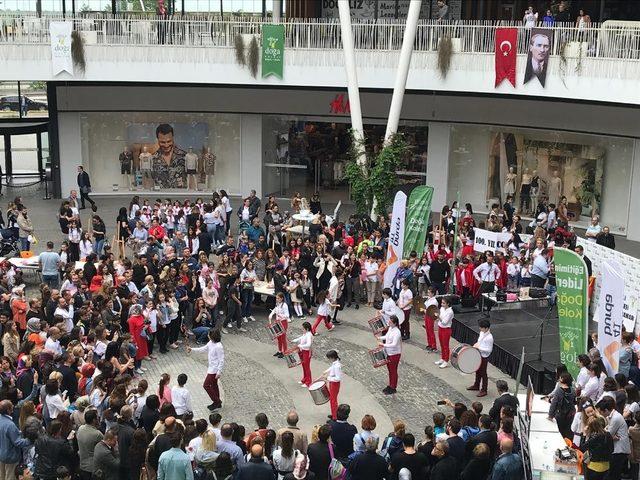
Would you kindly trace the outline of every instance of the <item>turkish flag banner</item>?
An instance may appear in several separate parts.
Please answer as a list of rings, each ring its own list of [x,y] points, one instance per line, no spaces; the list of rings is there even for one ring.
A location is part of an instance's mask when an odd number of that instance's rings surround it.
[[[516,73],[517,51],[517,38],[518,32],[517,28],[497,28],[495,36],[495,87],[501,84],[505,78],[516,88]]]

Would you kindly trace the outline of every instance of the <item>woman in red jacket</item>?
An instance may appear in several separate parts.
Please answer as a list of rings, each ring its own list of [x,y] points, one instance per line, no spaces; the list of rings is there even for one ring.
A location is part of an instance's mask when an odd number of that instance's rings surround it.
[[[148,359],[148,354],[147,339],[141,335],[146,326],[145,319],[142,313],[142,308],[139,304],[132,307],[132,314],[128,321],[129,331],[137,350],[135,358],[135,368],[137,373],[144,373],[141,369],[142,359]]]

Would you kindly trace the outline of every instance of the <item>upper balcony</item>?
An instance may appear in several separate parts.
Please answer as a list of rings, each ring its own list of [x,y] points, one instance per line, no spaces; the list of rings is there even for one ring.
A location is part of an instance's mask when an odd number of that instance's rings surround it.
[[[234,45],[239,35],[246,43],[254,34],[260,39],[262,21],[254,19],[223,20],[210,16],[190,16],[168,19],[146,16],[96,14],[67,18],[82,35],[85,45],[86,69],[84,74],[52,76],[49,30],[49,21],[63,21],[61,17],[10,16],[0,17],[0,80],[122,82],[145,82],[244,85],[265,85],[346,88],[346,78],[339,23],[336,19],[284,20],[286,34],[284,79],[252,77],[248,70],[237,64]],[[446,25],[420,20],[417,31],[407,88],[413,90],[533,96],[588,101],[640,104],[640,27],[639,23],[610,21],[581,29],[570,26],[554,26],[546,88],[535,81],[523,84],[530,31],[519,25],[471,22],[458,22]],[[389,89],[393,87],[405,25],[400,21],[354,21],[353,26],[360,88]],[[497,89],[494,85],[495,31],[498,26],[518,27],[517,88],[504,81]],[[438,41],[445,36],[451,36],[453,49],[450,71],[444,78],[438,69]]]

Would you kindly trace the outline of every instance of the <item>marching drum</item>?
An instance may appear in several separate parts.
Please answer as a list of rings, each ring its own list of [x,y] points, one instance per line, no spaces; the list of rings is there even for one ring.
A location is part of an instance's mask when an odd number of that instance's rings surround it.
[[[296,367],[301,364],[301,359],[299,353],[299,348],[295,347],[284,352],[284,357],[286,361],[288,368],[292,368]]]
[[[318,405],[322,405],[328,402],[330,398],[328,386],[326,381],[322,380],[313,383],[308,389],[315,404]]]
[[[381,346],[374,349],[368,350],[372,363],[374,368],[378,368],[385,365],[389,363],[387,355],[384,349],[385,348]]]
[[[274,340],[283,335],[286,333],[282,323],[279,319],[274,320],[276,321],[270,323],[266,326],[269,331],[272,340]]]
[[[467,344],[461,344],[452,350],[450,362],[453,367],[462,372],[467,374],[474,373],[480,368],[481,362],[481,355],[479,350]]]
[[[387,329],[388,325],[386,319],[382,316],[378,316],[373,318],[368,321],[369,325],[373,332],[374,336],[377,336]]]

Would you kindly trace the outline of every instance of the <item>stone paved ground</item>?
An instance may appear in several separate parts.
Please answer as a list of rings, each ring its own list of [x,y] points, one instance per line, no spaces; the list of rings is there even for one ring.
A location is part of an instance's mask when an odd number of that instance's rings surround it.
[[[432,363],[437,357],[422,350],[424,332],[415,321],[413,328],[413,339],[405,344],[400,371],[399,394],[385,397],[381,392],[387,381],[386,368],[373,369],[366,350],[375,346],[375,341],[366,323],[372,312],[369,308],[351,309],[339,314],[343,324],[331,333],[321,329],[314,342],[313,374],[317,376],[329,366],[323,353],[334,347],[340,352],[346,383],[340,397],[341,401],[362,407],[363,412],[375,411],[381,430],[390,429],[390,420],[400,418],[406,421],[410,430],[420,437],[425,424],[431,423],[431,414],[438,409],[436,402],[444,397],[468,403],[474,398],[468,397],[464,387],[470,383],[470,379],[451,368],[439,371]],[[256,309],[257,322],[244,325],[250,330],[241,337],[234,333],[222,341],[226,344],[226,363],[221,385],[224,405],[220,412],[225,420],[236,421],[249,429],[253,427],[255,412],[266,412],[275,428],[280,426],[288,410],[294,407],[311,419],[305,422],[305,429],[323,419],[327,412],[327,406],[314,407],[308,394],[295,387],[301,369],[287,369],[283,360],[275,360],[269,355],[276,350],[266,331],[266,310]],[[155,390],[161,373],[168,372],[174,381],[179,373],[189,374],[188,386],[193,396],[196,418],[207,417],[209,413],[205,406],[211,402],[201,386],[206,370],[206,354],[187,353],[182,348],[160,356],[158,360],[144,363],[150,369],[144,376]],[[42,201],[40,191],[26,189],[18,192],[6,192],[6,199],[22,193],[36,227],[36,234],[41,240],[35,251],[43,250],[46,240],[54,240],[57,245],[61,238],[56,218],[59,201]],[[119,206],[129,203],[127,197],[99,199],[99,212],[110,231]],[[290,326],[290,337],[301,334],[301,320],[295,320]],[[490,392],[484,403],[486,408],[492,403],[495,392]],[[491,379],[505,376],[490,367]],[[359,424],[359,418],[354,414],[354,422]],[[306,419],[301,414],[301,424]]]

